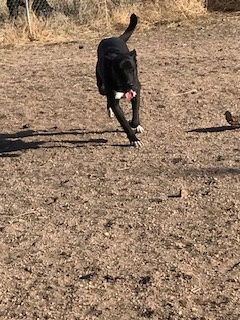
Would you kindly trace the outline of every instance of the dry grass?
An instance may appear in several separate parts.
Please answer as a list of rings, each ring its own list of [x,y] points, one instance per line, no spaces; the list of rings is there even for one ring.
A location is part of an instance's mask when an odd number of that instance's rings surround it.
[[[206,12],[202,4],[199,0],[157,0],[153,1],[142,2],[136,5],[132,5],[126,8],[125,6],[120,6],[116,9],[114,11],[111,16],[113,25],[115,26],[119,24],[126,25],[128,22],[129,16],[129,12],[133,11],[140,17],[141,21],[141,28],[151,28],[152,26],[165,21],[177,21],[185,19],[189,19],[194,18]]]
[[[149,28],[163,21],[172,21],[193,18],[204,13],[205,11],[201,0],[151,0],[145,1],[123,0],[116,1],[106,0],[96,1],[98,0],[62,0],[61,2],[57,0],[49,0],[49,3],[58,11],[55,15],[46,21],[36,18],[32,13],[32,33],[30,36],[28,26],[23,12],[20,18],[13,24],[7,18],[7,8],[1,2],[0,9],[0,18],[3,22],[1,27],[0,36],[0,43],[3,45],[17,45],[28,42],[33,39],[42,42],[59,42],[79,39],[79,34],[85,33],[88,30],[93,30],[102,33],[111,29],[125,26],[128,22],[130,13],[134,12],[140,17],[141,21],[140,27],[144,29]]]
[[[40,43],[64,42],[69,41],[79,40],[87,33],[89,33],[89,28],[82,26],[77,26],[74,21],[65,16],[59,13],[57,16],[49,19],[45,21],[41,19],[37,19],[33,14],[31,22],[32,27],[32,33],[30,34],[27,22],[24,16],[14,24],[10,22],[6,22],[3,28],[0,33],[0,42],[2,46],[17,45],[21,45],[30,41],[36,41]]]

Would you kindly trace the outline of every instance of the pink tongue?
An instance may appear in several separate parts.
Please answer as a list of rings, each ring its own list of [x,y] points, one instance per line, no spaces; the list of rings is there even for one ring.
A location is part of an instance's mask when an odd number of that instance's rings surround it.
[[[134,98],[136,94],[133,90],[131,90],[126,93],[124,95],[127,100],[129,101],[133,100],[131,99]]]

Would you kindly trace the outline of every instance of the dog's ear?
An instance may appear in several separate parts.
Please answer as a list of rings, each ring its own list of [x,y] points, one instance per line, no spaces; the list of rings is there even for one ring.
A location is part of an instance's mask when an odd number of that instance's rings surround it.
[[[108,52],[105,56],[105,57],[108,61],[112,61],[116,59],[117,55],[116,53]]]
[[[135,48],[134,50],[130,51],[130,56],[133,56],[135,59],[137,54]]]

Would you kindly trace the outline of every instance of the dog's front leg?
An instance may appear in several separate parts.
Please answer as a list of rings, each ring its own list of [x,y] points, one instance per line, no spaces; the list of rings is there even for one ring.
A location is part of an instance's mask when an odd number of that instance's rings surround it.
[[[140,147],[142,144],[138,138],[136,136],[128,121],[127,121],[123,112],[120,106],[119,101],[120,100],[116,99],[115,100],[114,93],[107,95],[107,107],[112,109],[117,119],[127,135],[128,138],[130,142],[130,144],[136,147]]]
[[[131,100],[132,108],[132,120],[130,121],[130,125],[135,133],[142,133],[144,130],[142,126],[140,124],[139,116],[140,98],[140,88],[139,88],[135,97]]]

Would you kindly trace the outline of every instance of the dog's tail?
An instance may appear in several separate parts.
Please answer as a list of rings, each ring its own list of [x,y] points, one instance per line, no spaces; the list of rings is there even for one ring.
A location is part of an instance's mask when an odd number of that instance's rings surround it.
[[[127,28],[123,34],[118,38],[120,38],[125,42],[129,41],[128,40],[131,36],[133,32],[136,27],[138,20],[137,16],[133,13],[130,18],[130,22]]]

